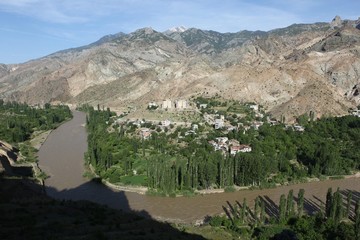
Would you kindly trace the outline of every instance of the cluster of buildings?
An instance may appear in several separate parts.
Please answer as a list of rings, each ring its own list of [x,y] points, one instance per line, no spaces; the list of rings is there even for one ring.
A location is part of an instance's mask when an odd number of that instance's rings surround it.
[[[137,122],[136,120],[133,124],[135,123],[140,129],[139,130],[139,134],[142,139],[146,140],[150,138],[153,130],[150,129],[146,127],[142,127],[141,129],[141,125],[136,124]],[[163,131],[165,127],[170,127],[171,123],[171,121],[166,119],[166,120],[161,121],[159,125],[156,127],[159,127],[163,129]],[[144,121],[140,120],[142,123],[146,123]]]
[[[229,140],[227,137],[219,137],[214,140],[208,141],[209,144],[213,146],[215,151],[221,151],[224,153],[222,154],[230,153],[231,155],[235,155],[239,152],[251,152],[252,150],[251,146],[246,144],[240,144],[239,141],[238,141],[234,139]]]

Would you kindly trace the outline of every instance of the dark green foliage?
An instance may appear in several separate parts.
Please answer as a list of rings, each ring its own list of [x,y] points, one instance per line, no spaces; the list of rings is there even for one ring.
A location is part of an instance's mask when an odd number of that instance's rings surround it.
[[[342,196],[338,188],[337,190],[334,194],[334,203],[332,203],[336,206],[334,206],[335,210],[335,214],[334,219],[336,224],[339,224],[342,219],[344,214],[343,201]]]
[[[293,217],[295,214],[295,208],[294,203],[293,190],[291,189],[288,194],[287,199],[287,214],[286,214],[288,218]]]
[[[306,131],[302,132],[297,132],[282,125],[272,126],[266,123],[257,131],[252,128],[244,132],[241,128],[237,131],[231,131],[227,134],[214,130],[208,132],[206,136],[185,135],[188,129],[184,127],[164,131],[152,123],[145,123],[141,126],[154,130],[151,137],[145,141],[140,139],[138,127],[130,123],[124,124],[113,124],[114,113],[109,110],[104,111],[87,108],[88,114],[87,120],[89,136],[88,141],[88,162],[95,167],[97,174],[114,182],[123,182],[123,176],[127,176],[126,181],[134,175],[142,175],[144,180],[142,184],[167,194],[197,189],[218,188],[224,188],[235,185],[240,186],[268,187],[280,182],[299,181],[308,176],[318,175],[347,174],[352,170],[359,169],[360,153],[354,150],[360,143],[360,119],[352,116],[337,118],[328,118],[317,121],[304,122]],[[239,153],[234,156],[217,151],[207,142],[221,136],[225,136],[251,145],[253,152]],[[221,106],[225,104],[218,99],[196,98],[197,104],[206,103],[210,106]],[[290,204],[287,215],[294,215],[294,204]],[[225,117],[236,119],[235,113]]]
[[[360,126],[360,119],[353,116],[343,116],[345,117],[331,118],[326,118],[306,125],[306,131],[300,137],[297,142],[299,147],[297,153],[298,160],[308,167],[310,174],[316,175],[323,174],[327,175],[344,174],[348,173],[352,169],[359,169],[360,157],[360,151],[354,151],[359,144]]]
[[[264,200],[261,200],[260,207],[261,205],[260,218],[260,223],[264,224],[263,223],[265,222],[266,216],[265,208],[265,204]]]
[[[297,205],[298,209],[298,215],[300,218],[303,214],[304,206],[304,197],[305,191],[304,189],[300,189],[298,193],[298,201]]]
[[[287,202],[286,197],[283,193],[280,198],[279,211],[279,222],[280,224],[284,224],[286,221],[287,206]]]
[[[343,219],[344,215],[343,199],[339,189],[333,194],[332,195],[332,190],[333,189],[329,188],[326,197],[325,215],[327,219],[332,220],[334,224],[339,224],[342,219]]]
[[[135,134],[138,134],[132,125],[120,126],[118,132],[107,132],[111,123],[111,118],[114,114],[108,111],[96,111],[90,108],[88,110],[88,147],[87,160],[91,165],[95,167],[97,174],[104,178],[109,178],[113,182],[121,182],[124,176],[132,176],[135,170],[137,175],[141,174],[146,176],[146,182],[142,183],[152,189],[168,194],[200,188],[208,188],[214,184],[222,183],[228,185],[233,185],[233,181],[229,172],[232,169],[233,159],[224,160],[220,152],[215,152],[207,146],[206,141],[198,142],[190,139],[191,144],[186,147],[180,148],[176,145],[170,143],[173,137],[177,138],[177,132],[183,131],[179,127],[173,134],[167,134],[160,132],[153,132],[150,139],[146,140],[142,140]],[[220,179],[218,177],[218,172],[227,171]]]
[[[327,192],[326,198],[325,209],[325,216],[329,218],[332,214],[331,215],[331,210],[333,203],[333,201],[332,188],[329,188]]]
[[[251,240],[252,239],[265,240],[272,239],[275,235],[279,234],[284,231],[284,228],[285,227],[276,225],[277,226],[262,226],[254,229]]]
[[[263,200],[259,196],[255,201],[254,217],[241,217],[245,215],[240,208],[240,215],[239,219],[236,219],[237,208],[231,215],[231,220],[223,216],[212,217],[210,224],[212,226],[220,226],[231,232],[239,232],[239,229],[249,228],[248,232],[251,236],[251,239],[312,239],[316,240],[329,239],[359,239],[360,221],[360,200],[355,207],[355,219],[354,223],[350,221],[341,221],[342,217],[341,211],[342,205],[342,199],[339,189],[334,193],[334,195],[330,188],[328,192],[332,199],[332,204],[336,205],[334,218],[330,218],[323,215],[321,210],[314,215],[308,215],[304,213],[302,216],[297,216],[287,217],[286,214],[289,201],[292,197],[292,191],[289,191],[288,200],[284,194],[280,197],[278,223],[271,219],[266,224],[258,224],[257,214],[258,210],[256,210],[258,205],[261,205],[260,222],[264,223],[264,219],[265,205]],[[304,201],[304,191],[302,188],[298,194],[299,202]],[[242,207],[246,206],[246,201],[244,200]],[[247,208],[249,213],[251,213],[251,210]]]
[[[0,139],[6,141],[10,143],[16,143],[23,142],[30,139],[31,134],[37,130],[48,130],[56,128],[62,122],[71,117],[71,113],[70,109],[66,106],[52,106],[49,104],[45,104],[44,108],[39,108],[31,107],[27,105],[14,102],[6,102],[0,101]]]
[[[258,197],[256,197],[255,202],[254,212],[254,216],[257,224],[258,223],[260,222],[260,213],[261,203],[261,199]]]
[[[241,223],[244,223],[246,220],[248,214],[247,203],[246,198],[244,198],[243,203],[241,207],[240,215],[240,219]]]
[[[325,218],[319,214],[311,216],[306,215],[301,217],[292,218],[286,226],[278,225],[270,225],[258,228],[255,228],[252,236],[256,239],[312,239],[316,240],[327,239],[356,239],[356,224],[354,228],[352,223],[341,222],[337,224],[333,221]]]
[[[360,239],[360,201],[359,199],[356,203],[355,210],[355,222],[354,227],[357,240],[358,239]]]
[[[214,227],[219,227],[223,225],[224,220],[226,221],[227,218],[222,216],[214,216],[213,218],[212,216],[209,222],[210,225]]]

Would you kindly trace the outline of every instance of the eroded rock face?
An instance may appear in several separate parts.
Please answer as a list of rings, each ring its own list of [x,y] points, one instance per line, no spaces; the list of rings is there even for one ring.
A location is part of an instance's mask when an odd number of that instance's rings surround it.
[[[16,150],[9,144],[3,141],[0,141],[0,174],[8,174],[8,175],[12,174],[12,169],[11,164],[12,164],[16,161],[17,155],[14,153],[18,150]]]
[[[80,48],[65,50],[28,63],[13,65],[0,65],[0,98],[25,102],[33,104],[58,101],[75,104],[87,103],[104,105],[114,108],[131,105],[144,105],[150,101],[160,101],[166,98],[188,98],[194,95],[219,95],[226,98],[242,101],[255,101],[263,105],[275,115],[279,114],[291,117],[297,114],[302,114],[316,108],[317,114],[346,114],[348,108],[355,104],[350,92],[354,85],[359,84],[360,62],[360,32],[357,28],[360,21],[349,21],[336,17],[331,23],[295,24],[286,28],[263,32],[242,31],[237,33],[221,33],[191,28],[183,31],[171,31],[164,34],[149,28],[140,29],[130,34],[118,34],[106,36],[95,43]]]
[[[347,98],[348,99],[355,102],[356,105],[360,105],[360,83],[358,84],[354,85],[352,89],[345,94]],[[360,80],[358,81],[360,82]]]

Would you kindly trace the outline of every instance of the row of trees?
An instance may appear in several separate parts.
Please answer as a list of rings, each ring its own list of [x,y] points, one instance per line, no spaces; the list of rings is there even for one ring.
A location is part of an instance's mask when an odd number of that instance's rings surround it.
[[[0,100],[0,139],[4,140],[11,143],[15,143],[22,142],[28,140],[33,132],[37,130],[47,130],[55,128],[57,126],[62,122],[72,116],[70,109],[66,106],[52,106],[49,104],[45,104],[44,108],[36,107],[38,108],[31,107],[26,104],[23,104],[15,102],[5,102],[2,100]]]
[[[334,194],[329,187],[326,199],[326,205],[324,209],[320,207],[315,213],[313,210],[304,211],[304,202],[310,202],[304,197],[305,191],[300,189],[295,199],[293,190],[290,190],[287,195],[282,194],[280,198],[279,206],[274,205],[272,201],[266,197],[262,197],[258,196],[255,200],[253,209],[250,208],[245,198],[241,203],[237,202],[232,206],[229,202],[227,208],[224,208],[226,214],[219,216],[210,217],[209,224],[214,227],[221,227],[231,232],[235,237],[239,235],[246,236],[256,239],[360,239],[360,201],[358,197],[352,200],[352,192],[348,191],[346,204],[344,204],[343,194],[338,189]]]
[[[297,132],[282,125],[271,126],[265,123],[258,131],[252,129],[245,131],[241,129],[224,134],[220,131],[211,131],[205,134],[200,132],[196,135],[190,135],[183,138],[177,137],[186,131],[179,126],[170,133],[154,131],[149,139],[144,141],[137,136],[136,128],[133,124],[118,125],[113,122],[112,117],[116,115],[108,109],[106,110],[87,108],[88,114],[87,122],[89,131],[87,159],[93,165],[100,176],[119,182],[123,176],[143,175],[142,184],[154,189],[170,193],[178,191],[193,189],[215,188],[235,185],[242,186],[262,186],[271,183],[299,179],[310,176],[346,174],[359,169],[360,163],[360,153],[357,148],[360,144],[360,118],[349,116],[337,118],[327,118],[314,122],[310,122],[305,126],[306,132]],[[219,151],[215,151],[207,141],[220,136],[226,136],[230,139],[234,139],[252,146],[253,151],[248,153],[239,153],[233,157],[229,154],[224,155]]]

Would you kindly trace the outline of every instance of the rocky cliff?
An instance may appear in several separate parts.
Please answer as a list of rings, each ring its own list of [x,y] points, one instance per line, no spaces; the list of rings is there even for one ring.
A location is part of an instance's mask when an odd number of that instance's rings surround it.
[[[9,144],[5,142],[0,140],[0,175],[5,174],[12,174],[12,169],[11,165],[16,161],[17,157],[16,153],[19,151]]]

